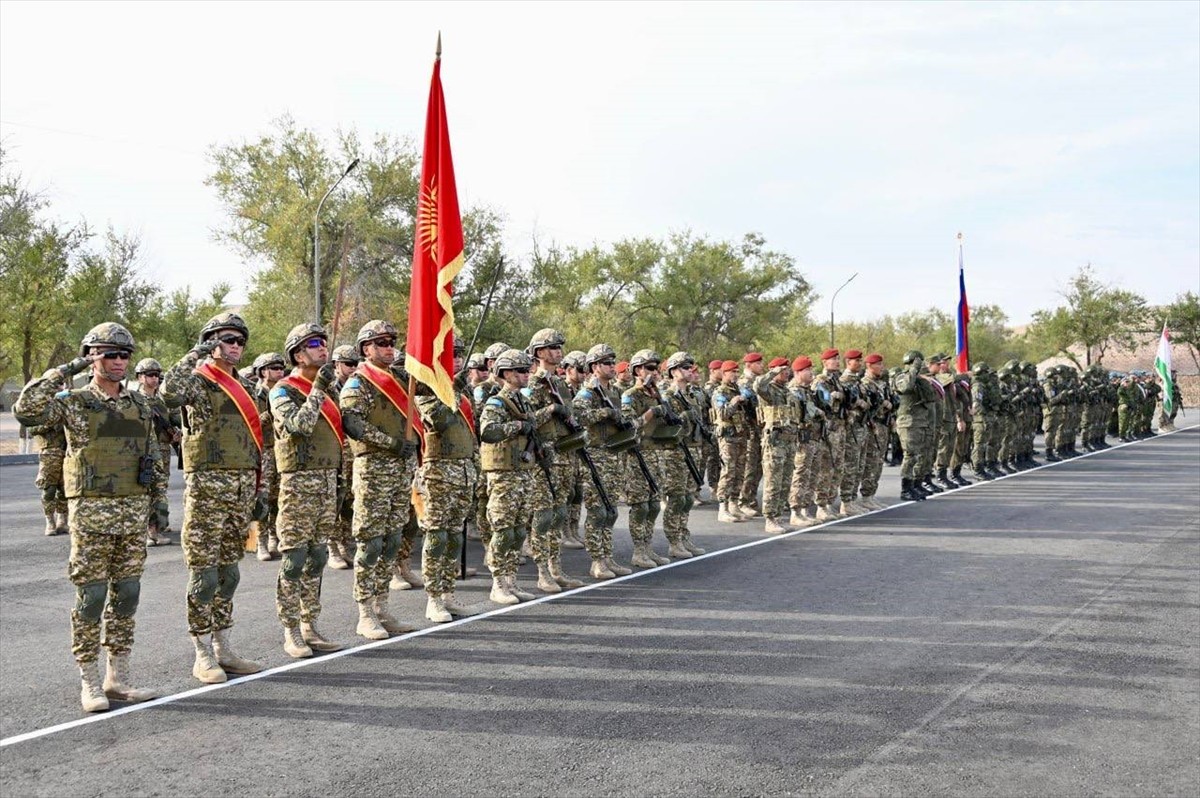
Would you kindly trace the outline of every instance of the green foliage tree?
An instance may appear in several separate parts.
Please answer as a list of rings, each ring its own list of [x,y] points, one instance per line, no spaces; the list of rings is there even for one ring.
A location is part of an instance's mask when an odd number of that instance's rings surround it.
[[[1185,345],[1198,371],[1200,371],[1200,297],[1194,292],[1188,291],[1177,296],[1174,302],[1157,310],[1156,331],[1161,330],[1164,324],[1168,325],[1173,343]]]
[[[1069,347],[1078,344],[1084,349],[1084,365],[1101,362],[1109,348],[1131,349],[1136,346],[1139,333],[1144,330],[1147,319],[1146,299],[1134,292],[1110,286],[1099,279],[1091,265],[1087,264],[1073,276],[1062,294],[1067,303],[1052,310],[1038,310],[1034,315],[1030,335],[1041,349],[1052,347],[1069,355]]]

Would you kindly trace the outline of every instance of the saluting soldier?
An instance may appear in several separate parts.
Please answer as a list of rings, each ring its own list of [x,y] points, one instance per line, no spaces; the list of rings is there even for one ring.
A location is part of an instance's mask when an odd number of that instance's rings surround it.
[[[716,494],[719,506],[718,521],[729,523],[737,523],[745,520],[739,505],[739,495],[746,467],[747,447],[746,441],[749,433],[749,422],[746,399],[737,384],[737,362],[730,360],[722,362],[722,381],[714,390],[711,404],[720,457],[722,461]]]
[[[860,384],[862,373],[863,355],[860,350],[852,349],[845,352],[845,367],[840,378],[846,396],[844,401],[846,422],[844,430],[842,465],[839,489],[841,501],[839,516],[846,517],[865,511],[866,507],[858,505],[857,498],[862,479],[864,446],[867,433],[866,427],[867,413],[870,409],[869,399],[863,396]]]
[[[766,534],[782,534],[790,529],[783,519],[795,464],[795,454],[801,413],[798,396],[787,387],[792,374],[787,358],[777,357],[768,362],[769,372],[758,377],[753,386],[759,398],[758,412],[762,420],[762,435],[764,482],[763,511]]]
[[[131,686],[128,659],[134,640],[135,621],[146,554],[146,517],[152,502],[165,501],[166,484],[150,409],[141,396],[126,389],[123,382],[136,342],[124,326],[109,322],[94,327],[83,337],[78,358],[48,371],[25,386],[13,409],[18,421],[28,426],[62,426],[67,445],[64,463],[64,491],[67,497],[71,551],[67,574],[76,589],[76,601],[71,613],[71,648],[81,674],[81,705],[86,712],[109,710],[109,698],[139,703],[156,696],[153,691]],[[92,378],[83,388],[60,390],[75,375],[90,368]],[[101,685],[98,661],[102,638],[107,654],[107,671]]]
[[[916,350],[911,350],[903,356],[903,369],[893,377],[893,386],[899,396],[897,428],[902,443],[903,459],[901,466],[901,499],[907,501],[921,501],[928,497],[920,488],[919,483],[925,469],[929,438],[935,433],[935,413],[938,397],[932,381],[922,375],[924,360],[922,353]]]

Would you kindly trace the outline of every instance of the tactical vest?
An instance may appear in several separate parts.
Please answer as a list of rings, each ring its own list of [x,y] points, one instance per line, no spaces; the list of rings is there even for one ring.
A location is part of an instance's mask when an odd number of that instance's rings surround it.
[[[529,438],[523,434],[495,443],[482,442],[480,452],[482,469],[486,472],[499,471],[528,470],[535,466],[534,459],[525,451],[529,445]],[[485,404],[499,402],[506,409],[512,420],[524,421],[530,416],[522,413],[513,400],[503,396],[492,396]]]
[[[275,452],[277,469],[280,473],[320,470],[336,470],[341,466],[342,452],[339,440],[328,422],[321,416],[316,423],[310,436],[294,434],[283,428],[281,422],[276,420]],[[307,398],[290,386],[276,386],[283,389],[297,405],[302,405]]]
[[[189,422],[192,413],[184,416],[182,447],[184,471],[188,473],[210,470],[253,470],[259,467],[260,453],[248,426],[237,406],[218,385],[205,378],[197,377],[205,389],[212,411],[201,428],[193,428]]]
[[[655,417],[645,423],[641,430],[643,446],[657,449],[677,447],[679,438],[678,432],[671,432],[680,428],[667,424],[665,420],[659,417]],[[624,392],[622,400],[624,407],[626,398],[632,399],[631,404],[635,412],[634,416],[641,416],[647,410],[662,404],[642,389],[635,386]]]
[[[538,426],[537,433],[542,440],[551,442],[556,441],[570,433],[570,431],[560,418],[552,414],[549,419]],[[532,406],[534,405],[532,396],[544,391],[547,405],[556,403],[549,386],[536,384],[532,378],[528,389],[529,393],[525,396]],[[543,375],[535,379],[539,382],[547,382],[555,388],[570,408],[570,400],[566,395],[568,391],[564,391],[563,385],[550,381],[558,379],[555,376]]]
[[[65,456],[63,468],[65,494],[68,498],[87,497],[118,497],[146,495],[151,487],[138,484],[139,459],[147,454],[153,430],[150,409],[140,397],[129,394],[131,400],[124,409],[117,403],[103,402],[86,387],[70,391],[71,395],[88,409],[87,417],[89,445],[83,449],[70,449]]]
[[[607,443],[620,429],[614,421],[606,418],[587,427],[588,443],[588,448],[604,448]],[[611,402],[611,407],[620,408],[619,396],[614,402],[612,395],[604,395],[604,389],[597,382],[595,385],[585,384],[580,392],[587,391],[595,397],[599,406],[607,408]],[[609,403],[604,402],[606,397]]]
[[[373,398],[371,409],[364,419],[366,423],[370,424],[394,439],[401,439],[405,436],[407,421],[403,414],[393,405],[390,399],[364,377],[358,376],[362,393],[370,392]],[[367,453],[385,451],[373,444],[347,437],[351,453],[356,457]],[[410,412],[415,412],[414,401],[410,398],[409,402]]]
[[[790,403],[779,405],[762,403],[759,407],[759,412],[764,428],[769,429],[795,427],[798,423],[798,415]]]
[[[456,412],[450,426],[440,433],[430,424],[425,425],[423,459],[427,460],[453,460],[474,458],[475,437],[466,421]]]
[[[732,429],[736,435],[744,432],[748,427],[744,404],[734,408],[729,414],[729,420],[723,419],[714,406],[712,415],[714,423],[719,433],[724,433],[724,438],[731,435],[724,430]],[[725,396],[726,400],[726,408],[729,401],[740,394],[740,389],[735,385],[727,385],[721,384],[714,392],[714,400],[717,395]]]

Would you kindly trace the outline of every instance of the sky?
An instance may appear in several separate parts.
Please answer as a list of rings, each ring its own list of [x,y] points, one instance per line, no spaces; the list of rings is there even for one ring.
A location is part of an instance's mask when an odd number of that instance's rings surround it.
[[[1200,286],[1200,3],[546,3],[218,3],[0,2],[0,140],[13,167],[51,202],[54,217],[141,235],[146,273],[169,289],[233,283],[233,300],[244,300],[254,266],[212,238],[224,219],[214,191],[205,185],[211,147],[257,138],[285,113],[327,138],[352,128],[368,141],[377,131],[421,140],[436,37],[443,35],[443,79],[461,203],[501,210],[511,252],[527,260],[532,240],[579,246],[687,230],[721,240],[761,232],[771,248],[791,255],[820,296],[813,316],[827,319],[831,293],[857,273],[837,300],[837,318],[860,320],[936,306],[952,314],[957,304],[957,232],[962,232],[970,303],[1001,305],[1014,325],[1026,323],[1036,309],[1058,306],[1068,278],[1088,262],[1102,279],[1161,303]]]

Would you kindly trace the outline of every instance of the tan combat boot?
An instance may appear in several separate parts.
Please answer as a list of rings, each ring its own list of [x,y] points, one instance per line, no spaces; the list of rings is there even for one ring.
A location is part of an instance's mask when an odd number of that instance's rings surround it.
[[[669,558],[659,554],[654,550],[652,544],[647,543],[646,546],[646,550],[648,557],[658,565],[665,565],[671,562]]]
[[[760,516],[758,509],[752,504],[747,504],[737,503],[737,509],[744,519],[755,518]]]
[[[453,620],[451,613],[446,609],[442,596],[428,596],[425,617],[429,620],[435,623],[447,623]]]
[[[571,529],[569,526],[563,533],[561,544],[562,548],[566,549],[579,550],[584,548],[584,544],[579,535],[578,529]]]
[[[343,646],[325,638],[315,626],[315,621],[308,623],[301,621],[301,634],[303,639],[313,651],[320,652],[329,652],[341,650]]]
[[[129,659],[128,653],[118,655],[108,652],[107,657],[107,670],[103,685],[104,694],[109,698],[134,703],[144,702],[158,697],[157,693],[150,689],[130,686]]]
[[[348,570],[352,568],[352,564],[348,562],[343,555],[339,543],[331,540],[328,545],[328,564],[330,568],[338,570]]]
[[[288,627],[284,629],[284,648],[286,653],[294,658],[309,658],[313,656],[314,652],[305,642],[299,627]]]
[[[691,533],[690,530],[685,532],[682,544],[693,556],[698,556],[706,553],[707,550],[694,544],[691,537]]]
[[[506,579],[509,592],[515,596],[521,601],[530,601],[538,598],[535,594],[522,590],[517,581],[516,575],[509,575]]]
[[[389,612],[389,594],[375,596],[374,601],[375,614],[381,626],[390,634],[403,634],[416,631],[416,627],[401,622]]]
[[[631,564],[636,567],[643,568],[651,568],[655,567],[659,564],[655,559],[651,558],[648,551],[649,545],[645,543],[635,543]]]
[[[827,505],[819,505],[815,517],[816,523],[824,523],[833,520],[837,517],[835,512],[832,510],[830,505],[826,504]]]
[[[110,709],[109,701],[102,688],[97,660],[79,664],[82,685],[81,690],[81,704],[84,711],[89,713],[106,711]]]
[[[624,576],[632,573],[631,569],[620,564],[611,556],[604,558],[604,562],[608,569],[618,576]]]
[[[560,557],[554,557],[548,563],[549,572],[551,576],[560,587],[566,589],[573,589],[582,587],[584,583],[565,574],[562,569]]]
[[[418,588],[423,588],[425,584],[421,575],[412,569],[411,564],[411,558],[405,558],[397,563],[398,572],[402,579],[407,582],[412,586]]]
[[[459,603],[456,598],[455,593],[452,591],[442,595],[441,599],[443,605],[447,611],[454,615],[462,617],[474,614],[464,606]]]
[[[413,585],[405,579],[401,573],[399,564],[393,565],[393,575],[388,586],[392,590],[408,590],[412,589]]]
[[[212,637],[212,648],[218,664],[226,674],[245,675],[259,672],[263,669],[261,664],[244,658],[238,655],[232,646],[229,629],[214,630]]]
[[[503,605],[514,605],[519,603],[520,599],[515,595],[509,591],[506,578],[505,577],[495,576],[493,579],[493,585],[488,598],[493,602]]]
[[[370,599],[358,602],[359,619],[356,628],[356,634],[371,640],[382,640],[389,638],[389,633],[381,624],[375,613],[374,602]]]
[[[46,527],[45,525],[44,536],[54,536],[59,533],[57,523],[54,512],[45,513]]]
[[[227,675],[218,662],[205,636],[199,635],[191,635],[195,650],[195,659],[192,672],[195,679],[207,684],[214,684],[227,682]]]
[[[686,549],[680,541],[669,542],[668,555],[670,558],[685,559],[689,559],[693,556],[691,552]]]
[[[272,560],[272,556],[269,549],[269,534],[267,530],[260,525],[257,537],[257,549],[256,556],[258,560],[264,562]]]
[[[562,589],[551,574],[548,563],[538,563],[537,568],[538,573],[537,588],[548,594],[560,593]]]
[[[55,517],[57,522],[56,530],[57,534],[65,534],[69,533],[68,515],[67,511],[55,513]]]
[[[610,579],[615,578],[616,574],[608,568],[603,558],[598,559],[593,559],[591,564],[589,573],[592,578],[599,579]]]
[[[773,535],[783,534],[788,531],[788,527],[784,526],[779,518],[773,517],[768,517],[765,521],[764,530],[766,534]]]
[[[739,523],[745,520],[736,510],[730,500],[719,504],[717,521],[727,523]]]
[[[795,529],[801,529],[812,525],[816,521],[809,517],[802,511],[792,510],[789,520],[789,525]]]

